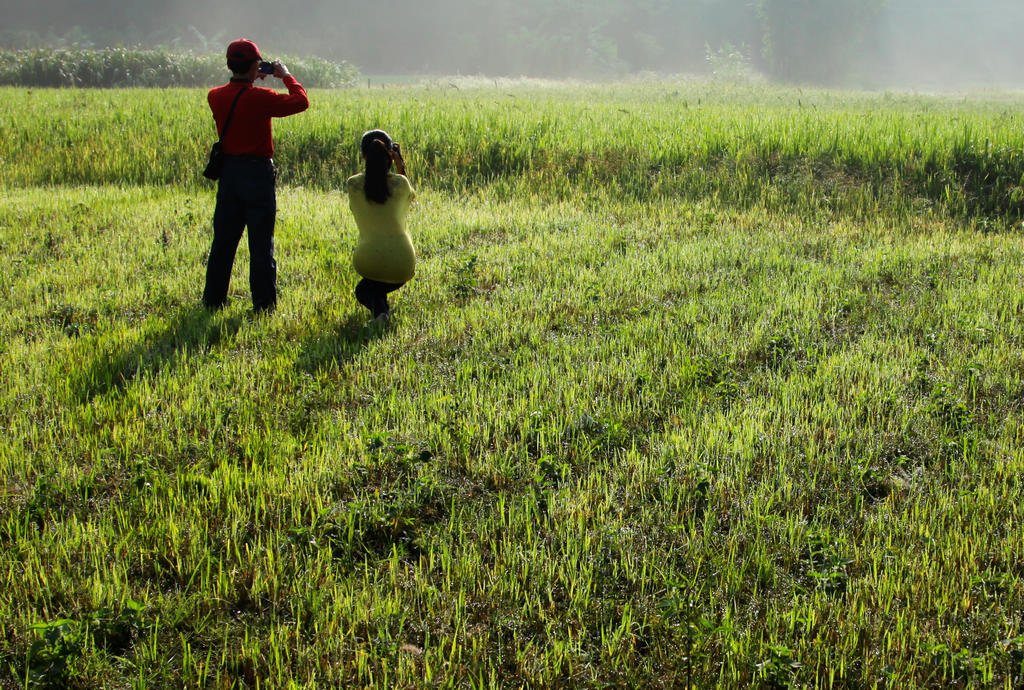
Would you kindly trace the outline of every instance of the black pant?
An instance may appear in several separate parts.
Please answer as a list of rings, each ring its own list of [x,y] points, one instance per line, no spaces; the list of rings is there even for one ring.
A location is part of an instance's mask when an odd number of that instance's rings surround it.
[[[271,159],[254,157],[227,157],[218,186],[216,206],[213,219],[214,236],[208,260],[203,302],[207,307],[218,308],[226,303],[231,271],[236,252],[243,230],[247,228],[250,257],[250,289],[255,311],[272,310],[276,303],[276,263],[274,257],[274,229],[276,213],[275,168]]]
[[[402,287],[405,283],[393,284],[363,278],[357,285],[355,289],[355,296],[359,302],[370,310],[374,317],[391,312],[387,298],[387,294]]]

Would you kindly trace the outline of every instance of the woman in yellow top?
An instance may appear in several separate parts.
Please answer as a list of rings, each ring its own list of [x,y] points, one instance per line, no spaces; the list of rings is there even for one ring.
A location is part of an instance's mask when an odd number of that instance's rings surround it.
[[[384,131],[378,129],[366,132],[361,139],[361,151],[366,163],[366,172],[350,177],[346,182],[349,204],[359,231],[359,239],[353,254],[353,266],[362,278],[354,290],[358,301],[367,308],[378,321],[386,322],[391,318],[387,294],[399,288],[414,276],[415,268],[415,253],[406,225],[406,218],[415,193],[405,174],[405,168],[399,145]],[[396,165],[396,173],[391,173],[392,164]]]

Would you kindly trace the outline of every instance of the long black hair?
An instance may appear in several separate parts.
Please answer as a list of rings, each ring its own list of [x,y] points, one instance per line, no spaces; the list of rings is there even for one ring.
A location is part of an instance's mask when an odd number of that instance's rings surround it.
[[[392,165],[392,155],[393,143],[391,138],[384,130],[376,129],[365,132],[361,141],[361,150],[366,162],[364,185],[365,196],[368,200],[383,204],[387,201],[391,194],[388,185],[388,174]]]

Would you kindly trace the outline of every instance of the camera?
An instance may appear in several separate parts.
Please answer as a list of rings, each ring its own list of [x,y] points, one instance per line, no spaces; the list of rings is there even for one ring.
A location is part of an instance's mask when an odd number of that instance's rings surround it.
[[[259,64],[259,72],[263,74],[274,74],[274,66],[271,62],[265,61],[261,61]]]

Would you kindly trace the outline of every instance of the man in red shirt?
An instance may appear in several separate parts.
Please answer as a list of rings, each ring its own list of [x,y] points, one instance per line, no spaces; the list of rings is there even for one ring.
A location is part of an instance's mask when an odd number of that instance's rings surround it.
[[[276,304],[276,263],[274,257],[274,229],[276,214],[275,169],[272,157],[274,151],[270,118],[287,116],[307,110],[309,104],[305,90],[280,61],[272,62],[272,75],[282,80],[288,91],[286,95],[268,88],[254,86],[255,78],[264,79],[267,73],[260,71],[261,55],[255,43],[245,38],[231,42],[227,51],[227,64],[233,75],[228,83],[209,90],[208,101],[219,132],[225,160],[218,187],[213,223],[214,236],[208,260],[203,302],[208,308],[215,309],[225,306],[234,257],[243,231],[247,228],[250,253],[250,287],[254,310],[259,313],[273,310]]]

